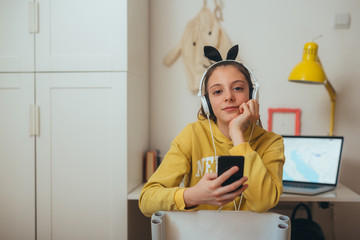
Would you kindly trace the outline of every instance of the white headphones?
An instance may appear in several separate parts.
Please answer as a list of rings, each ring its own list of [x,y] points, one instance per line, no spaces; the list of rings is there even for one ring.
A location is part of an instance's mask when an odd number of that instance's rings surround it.
[[[210,109],[208,105],[207,100],[202,91],[203,85],[207,72],[218,64],[222,62],[235,62],[245,67],[248,71],[250,75],[251,81],[253,86],[252,97],[250,98],[258,100],[259,102],[259,94],[258,96],[259,87],[260,87],[255,76],[251,70],[251,69],[242,63],[239,62],[235,60],[224,60],[216,62],[209,67],[208,68],[204,73],[202,76],[200,83],[198,95],[200,98],[201,102],[204,112],[207,116],[208,118],[210,115]]]

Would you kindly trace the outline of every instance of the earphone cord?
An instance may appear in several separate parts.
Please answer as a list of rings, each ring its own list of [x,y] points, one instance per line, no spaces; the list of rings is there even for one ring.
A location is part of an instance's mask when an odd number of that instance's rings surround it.
[[[217,159],[216,158],[216,149],[213,135],[212,128],[209,116],[208,114],[207,117],[209,124],[211,135],[213,144],[214,152],[214,159]],[[215,160],[216,164],[216,172],[218,168],[218,162]],[[220,206],[217,211],[218,212],[224,207],[222,206]]]
[[[234,204],[235,211],[240,211],[240,209],[243,197],[243,194],[241,194],[241,196],[238,208],[236,207],[236,203],[235,199],[234,202],[233,200]],[[248,142],[250,143],[254,129],[255,124],[253,122],[252,127],[252,129],[250,134]]]
[[[241,196],[238,208],[236,206],[236,202],[234,199],[233,203],[234,201],[234,204],[235,211],[240,211],[241,203],[243,198],[243,194],[241,194]]]
[[[216,159],[216,149],[214,141],[213,132],[212,133],[212,128],[209,116],[207,114],[207,117],[209,124],[211,134],[212,140],[214,151],[214,159]],[[251,140],[254,129],[254,126],[256,125],[252,124],[252,128],[249,138],[248,142],[252,141]],[[217,166],[216,167],[217,169]]]
[[[212,139],[214,151],[215,156],[214,154],[214,159],[216,159],[216,149],[213,135],[210,119],[208,114],[207,117],[209,124]],[[234,199],[234,205],[235,211],[240,211],[241,203],[243,198],[243,194],[241,194],[241,196],[238,208],[236,206],[236,202]],[[248,142],[250,143],[254,129],[255,124],[253,122],[252,127],[252,129],[250,134]],[[224,206],[220,206],[218,210],[217,209],[218,213],[223,207]],[[217,165],[217,162],[216,160],[216,164]],[[216,166],[216,168],[218,167]]]
[[[253,133],[255,124],[253,123],[252,125],[252,129],[250,134],[248,142],[250,143]]]
[[[214,161],[216,158],[216,147],[215,146],[213,134],[210,120],[209,116],[207,114],[207,118],[209,123],[211,135],[213,144],[214,152]],[[217,166],[216,167],[217,169]]]

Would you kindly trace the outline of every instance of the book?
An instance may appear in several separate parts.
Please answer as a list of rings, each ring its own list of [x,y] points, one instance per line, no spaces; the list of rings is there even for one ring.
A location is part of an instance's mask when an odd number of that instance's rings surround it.
[[[156,170],[159,164],[158,156],[158,152],[155,150],[150,150],[145,153],[144,162],[144,180],[145,182],[148,181],[148,180]]]

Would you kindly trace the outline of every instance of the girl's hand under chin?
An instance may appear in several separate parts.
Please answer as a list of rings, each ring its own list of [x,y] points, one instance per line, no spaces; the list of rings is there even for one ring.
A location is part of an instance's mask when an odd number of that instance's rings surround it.
[[[239,107],[240,112],[239,116],[238,116],[230,121],[229,126],[229,134],[234,145],[235,146],[241,143],[245,142],[244,135],[245,134],[243,134],[250,125],[257,122],[257,120],[260,118],[259,113],[259,104],[255,99],[251,99],[247,102],[242,103]]]

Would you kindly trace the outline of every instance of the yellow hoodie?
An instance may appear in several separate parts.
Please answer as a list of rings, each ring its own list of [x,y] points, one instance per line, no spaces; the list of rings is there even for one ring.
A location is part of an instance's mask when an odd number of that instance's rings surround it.
[[[186,211],[183,193],[186,188],[196,185],[206,172],[216,172],[216,165],[217,157],[214,158],[214,152],[208,120],[199,120],[186,126],[178,136],[173,141],[169,150],[158,169],[151,177],[143,188],[140,195],[139,204],[140,209],[145,216],[150,216],[157,211]],[[276,206],[278,202],[283,189],[282,184],[283,165],[285,160],[284,153],[284,149],[282,137],[272,132],[268,132],[259,126],[255,125],[250,142],[243,143],[236,146],[229,139],[223,135],[215,123],[211,121],[217,155],[241,155],[245,157],[244,168],[244,176],[248,177],[247,183],[248,187],[243,194],[243,199],[241,203],[241,210],[246,210],[260,212],[264,212]],[[209,205],[200,205],[189,210],[216,210],[220,207]],[[234,203],[230,203],[222,207],[222,210],[234,210]],[[245,131],[245,139],[248,141],[252,126]],[[184,178],[184,187],[179,186]],[[236,206],[240,201],[240,196],[236,200]]]

